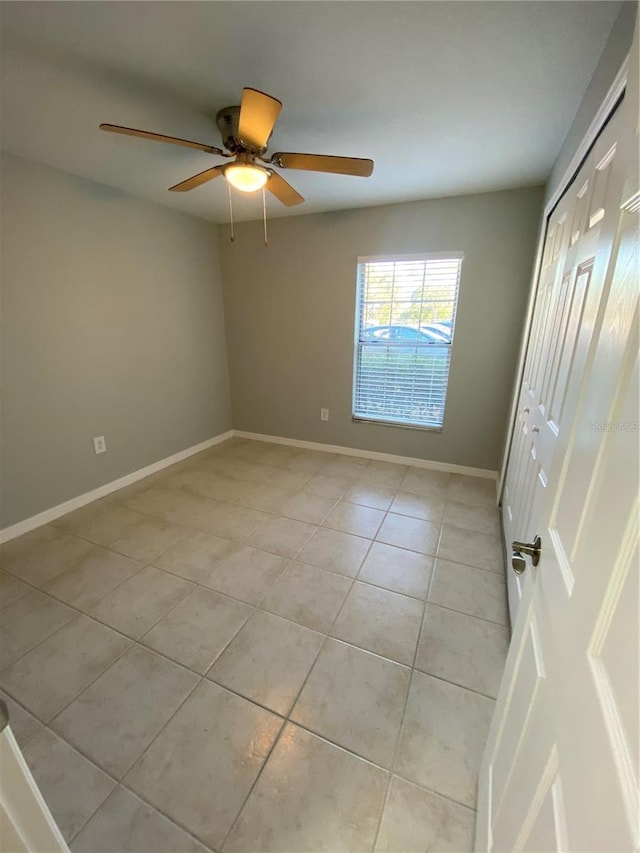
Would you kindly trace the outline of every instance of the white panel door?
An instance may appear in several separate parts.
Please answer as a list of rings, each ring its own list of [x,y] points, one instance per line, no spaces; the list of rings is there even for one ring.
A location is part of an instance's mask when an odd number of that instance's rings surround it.
[[[637,97],[628,93],[596,144],[555,215],[545,249],[547,276],[543,278],[521,397],[520,429],[510,458],[509,537],[532,541],[535,532],[543,538],[539,564],[523,574],[522,599],[480,775],[476,841],[477,851],[631,851],[640,849],[639,724],[640,660],[638,562],[638,334],[639,254],[637,150]]]
[[[585,321],[599,305],[613,242],[610,222],[605,219],[605,195],[612,197],[611,175],[621,117],[617,114],[601,136],[586,160],[573,186],[561,200],[548,223],[529,347],[520,392],[516,425],[502,500],[503,527],[507,554],[511,554],[511,542],[515,539],[531,541],[538,531],[542,500],[560,433],[570,425],[574,410],[566,404],[567,382],[570,374],[583,369],[594,331],[593,324]],[[522,579],[509,572],[508,589],[511,624],[515,623],[522,593]],[[609,218],[615,217],[616,204],[609,203]],[[599,268],[594,271],[594,260],[597,254]]]

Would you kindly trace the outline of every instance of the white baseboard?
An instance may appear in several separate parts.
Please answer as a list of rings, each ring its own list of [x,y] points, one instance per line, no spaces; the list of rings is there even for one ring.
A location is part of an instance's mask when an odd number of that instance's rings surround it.
[[[134,483],[161,470],[233,437],[248,439],[343,455],[399,464],[420,468],[468,475],[497,481],[497,471],[434,461],[379,452],[263,434],[254,433],[237,430],[230,430],[221,434],[152,464],[46,510],[22,521],[0,530],[0,543],[7,542],[101,498],[111,493]]]
[[[497,480],[497,471],[477,468],[392,454],[314,442],[237,430],[233,430],[234,437],[256,440],[278,444],[369,459],[427,469]]]
[[[234,431],[230,430],[200,443],[101,486],[91,491],[78,496],[10,526],[0,530],[0,543],[4,543],[50,522],[72,511],[80,508],[111,493],[134,483],[161,470],[233,437]]]

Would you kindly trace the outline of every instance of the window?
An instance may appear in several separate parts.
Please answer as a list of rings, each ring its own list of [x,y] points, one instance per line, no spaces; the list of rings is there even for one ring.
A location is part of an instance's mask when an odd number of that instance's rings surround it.
[[[356,333],[354,367],[353,416],[357,419],[439,430],[443,425],[449,369],[462,260],[461,252],[412,256],[358,258],[356,310]]]

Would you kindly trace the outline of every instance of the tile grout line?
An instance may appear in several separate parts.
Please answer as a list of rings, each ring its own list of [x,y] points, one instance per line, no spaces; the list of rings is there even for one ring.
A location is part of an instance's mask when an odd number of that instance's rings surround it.
[[[410,784],[415,786],[434,795],[473,812],[477,811],[475,808],[459,801],[448,795],[431,788],[385,766],[376,762],[371,759],[359,754],[324,735],[314,731],[305,725],[291,720],[286,720],[284,724],[289,723],[293,726],[297,727],[316,738],[357,759],[389,775],[390,777],[395,776]]]
[[[493,620],[463,611],[450,606],[442,604],[436,601],[428,600],[428,603],[435,607],[464,616],[484,622],[490,625],[493,625],[504,628],[508,631],[508,625],[505,623],[497,622]]]
[[[108,799],[121,787],[155,811],[175,826],[207,849],[211,849],[189,830],[181,825],[129,786],[125,785],[122,780],[103,767],[56,731],[45,724],[45,729],[79,755],[93,767],[112,782],[114,786],[107,795],[90,814],[78,829],[66,841],[68,845],[74,841]]]
[[[125,638],[129,641],[129,645],[126,646],[121,653],[116,656],[103,670],[76,694],[59,710],[44,724],[48,727],[51,727],[51,725],[57,717],[61,714],[77,699],[107,672],[135,645],[135,642],[129,638]]]
[[[38,593],[75,612],[76,616],[56,629],[8,664],[0,669],[0,677],[3,672],[19,662],[23,658],[59,633],[63,628],[67,627],[79,617],[83,617],[115,633],[129,641],[130,645],[138,643],[140,638],[132,637],[121,630],[95,616],[91,613],[81,609],[76,605],[58,598],[46,589],[29,585],[32,592]],[[136,576],[145,568],[151,568],[157,571],[164,571],[147,563],[95,602],[99,603],[128,580]],[[182,599],[172,606],[154,623],[152,628],[194,591],[190,589]],[[188,581],[180,576],[171,575],[188,583]],[[101,674],[111,667],[111,663]],[[142,637],[149,631],[145,631]]]
[[[166,655],[139,642],[141,638],[134,638],[72,605],[61,602],[50,594],[34,587],[34,591],[39,592],[58,603],[62,603],[75,612],[76,616],[50,634],[22,655],[1,670],[0,675],[19,661],[80,617],[88,619],[101,627],[105,627],[122,638],[128,641],[128,645],[93,679],[76,694],[48,721],[44,720],[30,709],[12,693],[10,689],[0,683],[0,687],[14,701],[22,707],[37,720],[45,726],[51,729],[51,723],[102,676],[107,672],[133,647],[137,645],[142,649],[163,658],[174,665],[178,666],[201,678],[202,674]],[[161,621],[166,614],[183,602],[184,598],[173,606],[157,621]],[[190,590],[185,598],[194,591]],[[63,736],[55,732],[61,738]]]
[[[298,725],[291,720],[291,715],[308,681],[320,655],[331,638],[331,632],[345,605],[347,599],[355,583],[362,566],[368,555],[373,544],[374,540],[369,540],[369,545],[356,574],[351,578],[351,582],[343,601],[326,633],[325,638],[319,648],[314,660],[292,702],[279,734],[246,796],[233,821],[223,841],[222,850],[241,816],[253,791],[257,785],[272,753],[280,739],[288,723]],[[300,553],[305,546],[302,546],[296,556]],[[386,513],[380,525],[385,521]],[[354,754],[348,750],[344,750],[350,754]]]
[[[222,843],[219,847],[219,852],[223,851],[226,843],[237,823],[252,793],[256,787],[277,745],[281,739],[289,721],[288,717],[283,719],[281,726],[255,778],[235,815],[235,816],[223,838]]]
[[[298,725],[291,720],[291,715],[305,686],[308,681],[320,655],[331,638],[330,633],[343,608],[356,580],[357,574],[351,580],[351,584],[339,609],[331,624],[305,677],[290,706],[280,731],[258,773],[235,817],[221,845],[222,850],[238,821],[252,793],[259,781],[270,757],[288,724]],[[374,541],[371,541],[362,562],[363,563]]]
[[[415,668],[411,671],[420,675],[424,675],[435,680],[457,687],[468,692],[473,693],[494,703],[497,701],[496,697],[482,692],[478,690],[459,683],[438,675]]]
[[[409,681],[407,687],[402,713],[395,744],[383,806],[379,818],[373,845],[373,851],[377,845],[385,810],[389,800],[391,785],[395,771],[401,741],[404,728],[407,707],[416,669],[415,666],[424,628],[427,607],[435,573],[435,559],[423,605],[421,622],[415,646]],[[441,523],[439,531],[438,542],[436,548],[436,554],[439,549],[443,523]]]
[[[157,739],[165,730],[180,710],[185,704],[205,679],[201,674],[192,687],[147,745],[122,774],[119,780],[119,784],[124,784],[124,780],[139,763],[149,751]],[[130,784],[126,786],[138,796],[140,796]],[[154,805],[153,808],[164,813]],[[171,819],[174,823],[178,823],[172,817]],[[151,801],[148,802],[152,805]]]
[[[117,584],[94,602],[90,605],[93,607],[113,592],[120,588],[126,582],[139,574],[150,565],[110,550],[101,546],[95,546],[101,548],[109,553],[116,554],[139,564],[139,566],[132,574],[118,582]],[[84,614],[85,612],[80,607],[54,595],[45,588],[51,583],[56,582],[69,573],[80,568],[78,563],[53,578],[42,588],[35,588],[39,591],[45,593],[55,600],[67,606],[72,606]]]
[[[38,737],[44,731],[49,733],[55,738],[63,742],[71,750],[81,756],[83,760],[88,762],[92,767],[112,782],[114,786],[107,795],[96,807],[89,815],[81,825],[69,838],[65,838],[66,843],[70,844],[77,836],[106,801],[115,791],[118,785],[118,781],[113,775],[106,771],[93,760],[86,755],[57,732],[50,728],[48,724],[44,724],[44,727],[38,733]],[[27,743],[23,746],[26,750]],[[34,737],[29,740],[34,740]]]
[[[113,779],[116,784],[116,786],[69,841],[68,843],[73,842],[96,814],[99,809],[105,804],[107,800],[117,792],[118,788],[121,788],[166,820],[174,827],[181,832],[185,834],[194,841],[201,847],[209,853],[217,853],[214,849],[206,844],[200,839],[190,830],[168,815],[160,808],[154,805],[146,798],[129,786],[120,781]]]
[[[212,849],[192,832],[162,810],[124,781],[125,778],[142,758],[158,737],[202,682],[205,679],[201,675],[173,713],[163,725],[154,738],[119,778],[104,768],[93,758],[85,754],[83,750],[76,746],[55,730],[47,726],[51,732],[62,740],[84,758],[115,782],[116,786],[120,786],[135,796],[187,834],[208,850]],[[92,818],[106,800],[106,798],[91,815]],[[88,819],[82,827],[86,826],[91,818]],[[74,836],[75,839],[81,830],[80,829]],[[117,788],[108,794],[110,796]]]
[[[57,628],[45,637],[0,670],[0,676],[8,669],[18,663],[29,654],[37,649],[46,642],[54,637],[64,629],[69,626],[80,617],[84,617],[101,626],[107,628],[125,639],[129,642],[129,647],[136,642],[132,638],[98,620],[74,606],[61,601],[50,594],[33,587],[33,591],[40,593],[55,602],[63,605],[73,611],[75,615],[62,625]],[[0,688],[6,692],[19,704],[21,704],[6,687],[0,684]],[[100,675],[108,669],[113,664],[109,664],[105,670],[101,671]],[[32,715],[36,716],[33,711],[27,709]],[[122,655],[118,655],[115,662]],[[42,722],[41,718],[35,717]]]
[[[86,685],[78,692],[58,710],[51,716],[49,720],[44,720],[27,707],[28,712],[42,723],[46,727],[67,742],[74,748],[73,745],[52,728],[52,724],[57,717],[61,714],[77,699],[99,679],[129,651],[136,643],[126,636],[129,643],[119,654]],[[2,688],[14,701],[18,701],[4,685]]]
[[[329,627],[324,640],[320,647],[310,668],[289,708],[288,712],[279,734],[253,783],[225,837],[221,849],[223,849],[236,824],[239,820],[250,797],[258,782],[275,747],[288,723],[296,726],[300,725],[291,720],[291,715],[294,710],[301,695],[308,681],[320,655],[330,640],[341,641],[331,636],[331,632],[342,611],[373,545],[376,538],[369,540],[369,545],[366,552],[361,560],[360,565],[356,573],[351,579],[351,583],[342,603]],[[377,535],[388,514],[389,510],[386,510],[376,532]],[[367,760],[345,748],[345,752],[354,755],[362,760]],[[303,726],[298,726],[302,729],[308,731],[313,735],[319,737],[323,737],[307,729]],[[304,546],[298,551],[298,555],[304,547]],[[359,647],[351,646],[355,648]]]

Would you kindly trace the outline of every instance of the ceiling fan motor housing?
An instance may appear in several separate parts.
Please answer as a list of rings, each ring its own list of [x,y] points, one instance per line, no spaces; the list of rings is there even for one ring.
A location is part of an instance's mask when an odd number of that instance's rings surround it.
[[[216,114],[216,122],[225,148],[233,153],[238,153],[249,151],[259,155],[266,151],[266,147],[259,149],[250,149],[241,141],[238,132],[240,113],[240,105],[223,108]]]

